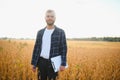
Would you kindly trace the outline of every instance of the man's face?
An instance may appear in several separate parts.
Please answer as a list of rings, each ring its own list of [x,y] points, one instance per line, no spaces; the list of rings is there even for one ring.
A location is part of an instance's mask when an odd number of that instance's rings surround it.
[[[48,26],[49,25],[53,25],[55,21],[55,13],[53,12],[49,12],[51,13],[46,13],[45,19]]]

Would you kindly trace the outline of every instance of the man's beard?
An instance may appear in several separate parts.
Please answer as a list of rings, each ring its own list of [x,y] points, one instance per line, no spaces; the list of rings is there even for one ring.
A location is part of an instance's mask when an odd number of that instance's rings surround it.
[[[45,21],[48,23],[46,24],[50,26],[54,25],[54,20],[53,22],[49,22]]]

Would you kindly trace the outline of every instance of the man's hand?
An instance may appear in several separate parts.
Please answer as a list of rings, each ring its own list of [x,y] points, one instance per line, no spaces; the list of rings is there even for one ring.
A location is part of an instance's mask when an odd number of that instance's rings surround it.
[[[36,72],[36,67],[34,66],[32,66],[32,71],[35,72]]]
[[[65,70],[65,66],[60,66],[60,71],[64,71]]]

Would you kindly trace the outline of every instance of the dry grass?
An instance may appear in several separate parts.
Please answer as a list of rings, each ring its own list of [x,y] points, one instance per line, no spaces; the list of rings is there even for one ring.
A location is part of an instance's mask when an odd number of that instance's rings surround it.
[[[68,41],[68,53],[67,57],[69,66],[65,71],[59,73],[59,79],[57,80],[120,80],[120,42],[105,42],[87,41]],[[34,42],[33,40],[0,40],[0,80],[37,80],[37,73],[33,73],[31,69],[32,66],[30,65]]]

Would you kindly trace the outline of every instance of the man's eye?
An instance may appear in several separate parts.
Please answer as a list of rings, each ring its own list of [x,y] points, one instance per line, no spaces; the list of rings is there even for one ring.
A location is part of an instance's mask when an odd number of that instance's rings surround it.
[[[50,16],[53,18],[55,16]]]
[[[53,18],[55,16],[46,16],[48,17],[52,17]]]

